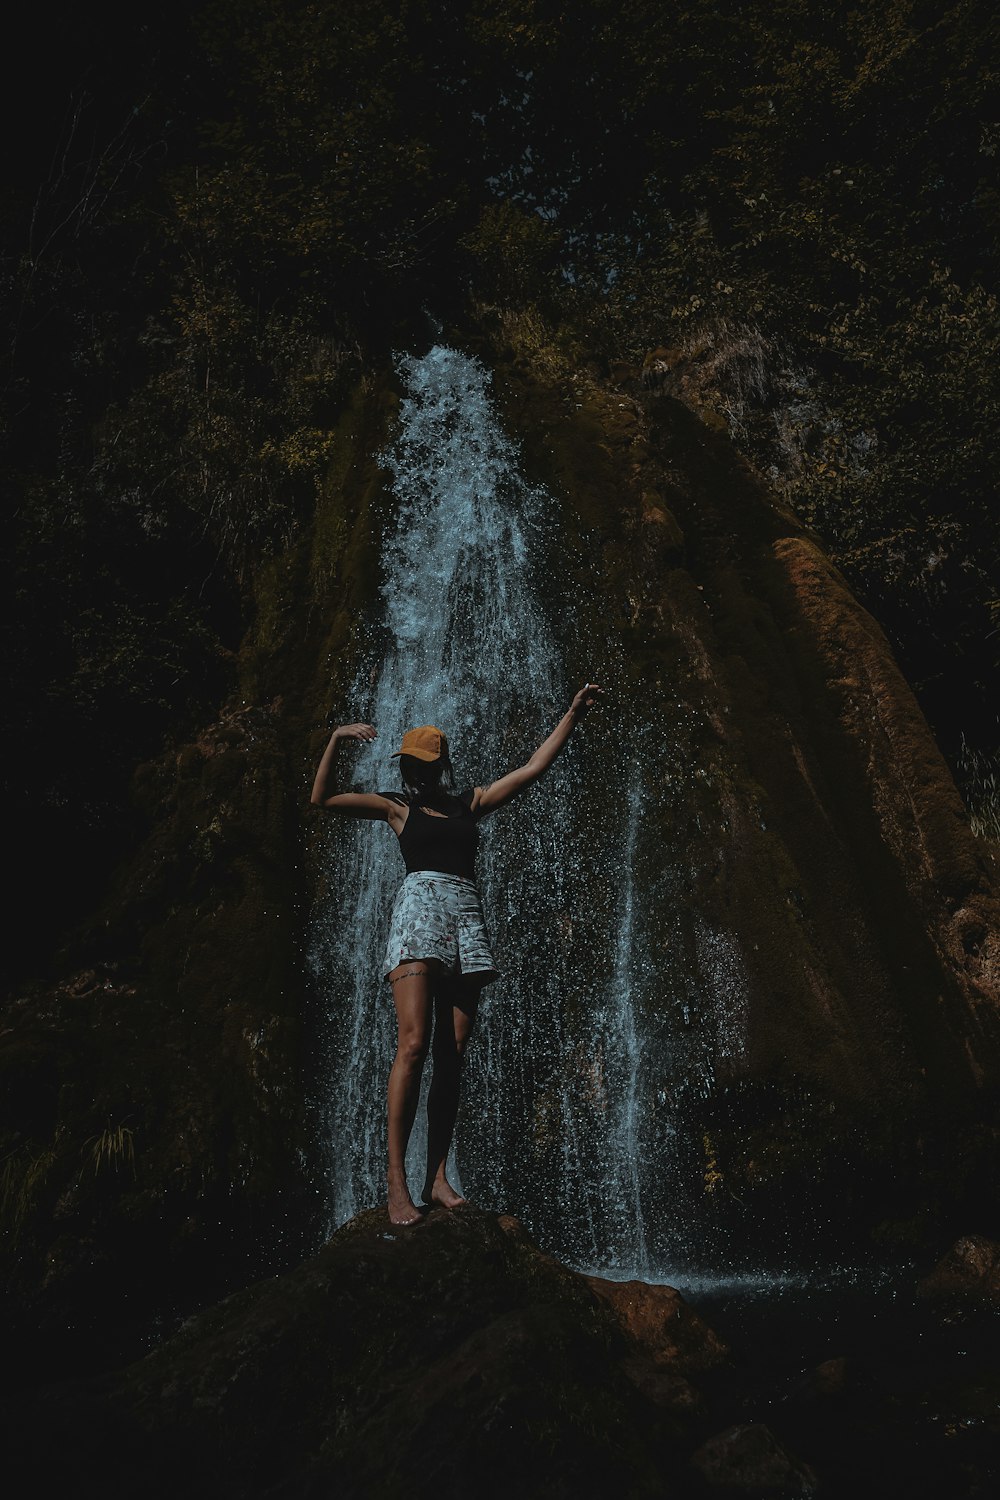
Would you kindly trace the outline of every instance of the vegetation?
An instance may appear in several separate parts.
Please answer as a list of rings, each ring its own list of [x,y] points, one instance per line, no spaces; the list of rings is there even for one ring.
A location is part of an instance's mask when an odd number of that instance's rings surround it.
[[[90,1138],[85,1144],[90,1145],[95,1177],[103,1164],[112,1166],[117,1174],[120,1164],[127,1161],[135,1177],[134,1130],[120,1123],[115,1127],[110,1124],[98,1135]]]
[[[153,24],[136,17],[123,33],[76,31],[55,75],[84,81],[58,144],[38,118],[39,154],[6,185],[4,295],[11,334],[2,416],[12,506],[8,798],[25,825],[20,889],[32,909],[45,893],[57,928],[86,902],[134,828],[125,790],[133,766],[213,711],[228,689],[261,564],[306,525],[330,464],[338,416],[360,371],[423,332],[423,309],[459,325],[492,308],[599,370],[662,346],[675,352],[679,393],[726,416],[736,438],[816,530],[888,632],[954,767],[976,765],[975,785],[989,789],[998,735],[993,692],[1000,598],[993,488],[997,462],[998,83],[1000,35],[985,4],[884,0],[875,7],[695,0],[679,10],[646,0],[470,0],[444,8],[424,0],[193,0]]]
[[[12,1245],[16,1243],[25,1222],[29,1218],[36,1201],[57,1158],[57,1141],[37,1149],[30,1141],[7,1151],[0,1169],[0,1219]]]

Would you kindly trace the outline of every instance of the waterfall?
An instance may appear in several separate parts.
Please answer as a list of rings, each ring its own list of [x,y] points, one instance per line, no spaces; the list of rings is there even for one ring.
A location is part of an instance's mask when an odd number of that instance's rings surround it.
[[[466,1066],[450,1179],[481,1207],[518,1213],[542,1244],[572,1264],[651,1278],[689,1254],[702,1168],[684,1147],[684,1100],[711,1080],[710,1027],[689,1038],[690,1011],[703,1003],[700,981],[684,969],[679,865],[652,843],[643,818],[653,746],[671,735],[669,723],[622,726],[622,715],[600,708],[585,722],[545,778],[481,824],[480,884],[501,978],[485,990]],[[345,717],[375,724],[376,743],[341,748],[340,785],[383,791],[399,785],[391,752],[411,725],[433,722],[447,732],[458,787],[487,783],[524,761],[561,718],[577,685],[563,665],[571,653],[595,682],[623,680],[621,648],[597,604],[570,597],[557,565],[562,538],[557,500],[520,476],[518,448],[498,424],[484,365],[440,344],[423,357],[400,357],[397,368],[405,390],[395,439],[380,457],[389,477],[395,512],[383,539],[381,613],[342,710]],[[325,1091],[320,1114],[330,1176],[330,1228],[385,1198],[385,1082],[395,1045],[395,1014],[380,965],[392,899],[404,870],[394,836],[383,823],[330,818],[325,889],[314,920],[310,959],[324,1007]],[[423,1098],[407,1161],[411,1189],[423,1183]],[[650,932],[666,920],[675,924],[674,941],[652,953]],[[706,964],[722,950],[705,938]]]

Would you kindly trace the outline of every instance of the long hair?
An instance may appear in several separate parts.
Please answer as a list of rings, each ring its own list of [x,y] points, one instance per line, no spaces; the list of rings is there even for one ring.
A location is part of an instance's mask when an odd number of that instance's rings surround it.
[[[409,755],[400,755],[399,764],[403,788],[409,803],[425,801],[436,792],[441,791],[448,795],[456,795],[451,760],[445,755],[431,763]]]

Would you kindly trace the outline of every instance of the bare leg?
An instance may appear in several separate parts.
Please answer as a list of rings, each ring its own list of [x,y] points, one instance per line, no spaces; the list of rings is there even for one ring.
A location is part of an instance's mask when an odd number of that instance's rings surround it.
[[[438,982],[435,988],[434,1008],[433,1073],[427,1100],[427,1171],[423,1193],[424,1202],[452,1209],[465,1201],[448,1182],[445,1172],[459,1101],[462,1060],[474,1026],[481,984],[471,976],[465,980]]]
[[[388,1080],[388,1159],[387,1174],[389,1219],[393,1224],[404,1225],[419,1222],[422,1216],[414,1204],[408,1189],[405,1172],[406,1149],[416,1112],[423,1068],[431,1033],[431,995],[429,965],[423,961],[405,961],[389,974],[398,1021],[397,1049]]]

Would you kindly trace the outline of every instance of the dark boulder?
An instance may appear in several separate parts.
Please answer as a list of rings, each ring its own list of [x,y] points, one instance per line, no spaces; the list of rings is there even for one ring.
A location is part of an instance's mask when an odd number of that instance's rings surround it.
[[[979,1235],[961,1237],[941,1259],[929,1274],[920,1280],[916,1289],[920,1297],[937,1301],[959,1301],[967,1304],[1000,1309],[1000,1244]]]
[[[748,1423],[732,1427],[711,1438],[693,1455],[691,1462],[712,1493],[780,1498],[813,1496],[819,1493],[818,1481],[813,1471],[788,1451],[767,1426],[757,1423]]]
[[[725,1358],[720,1341],[670,1287],[614,1288],[570,1270],[535,1247],[516,1221],[467,1207],[454,1213],[434,1209],[413,1229],[393,1228],[381,1208],[365,1212],[340,1229],[316,1255],[285,1275],[261,1281],[189,1319],[173,1336],[143,1359],[98,1381],[46,1389],[18,1413],[16,1450],[34,1484],[73,1482],[75,1493],[232,1496],[534,1494],[567,1497],[606,1489],[638,1496],[663,1494],[663,1473],[697,1437],[689,1416],[699,1401],[686,1379]]]

